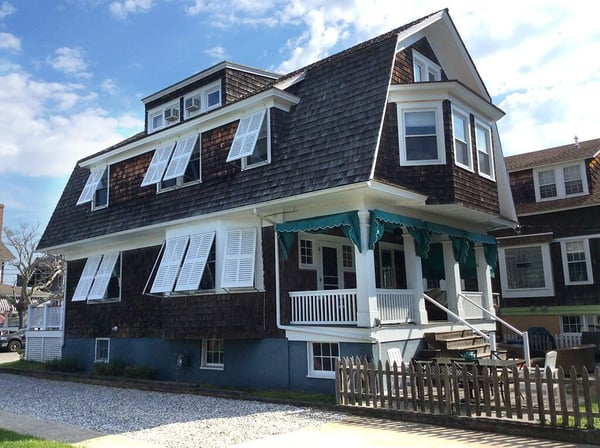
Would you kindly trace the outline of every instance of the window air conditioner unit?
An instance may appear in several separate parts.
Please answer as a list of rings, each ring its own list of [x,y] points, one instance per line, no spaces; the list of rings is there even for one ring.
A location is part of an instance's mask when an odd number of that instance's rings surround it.
[[[164,111],[164,117],[166,121],[170,122],[177,121],[179,118],[179,110],[176,108],[169,108]]]
[[[187,98],[185,101],[185,107],[188,112],[194,112],[200,109],[201,104],[200,103],[200,98],[201,97],[197,96],[195,97]]]

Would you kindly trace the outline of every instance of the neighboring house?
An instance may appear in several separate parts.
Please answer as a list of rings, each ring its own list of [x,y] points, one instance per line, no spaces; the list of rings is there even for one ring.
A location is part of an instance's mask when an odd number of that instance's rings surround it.
[[[517,232],[504,232],[499,238],[499,268],[502,298],[501,303],[501,316],[523,331],[532,326],[544,326],[554,335],[579,335],[583,331],[600,331],[600,139],[596,139],[508,157],[505,159],[520,226]]]
[[[333,392],[335,358],[358,355],[385,362],[387,348],[399,347],[407,360],[425,345],[425,333],[467,328],[466,319],[479,330],[495,330],[495,323],[480,310],[459,298],[462,291],[493,313],[490,267],[496,265],[496,241],[487,232],[517,224],[496,123],[503,113],[495,106],[445,9],[284,76],[228,62],[220,63],[143,99],[146,111],[146,130],[77,163],[41,240],[38,248],[66,257],[64,357],[76,357],[81,367],[121,359],[127,363],[156,367],[163,378],[214,384]],[[426,305],[423,289],[430,289],[461,321]]]
[[[11,261],[15,258],[14,255],[5,245],[2,241],[2,237],[4,233],[3,228],[3,222],[4,204],[0,204],[0,285],[4,284],[4,279],[5,269],[6,263]]]

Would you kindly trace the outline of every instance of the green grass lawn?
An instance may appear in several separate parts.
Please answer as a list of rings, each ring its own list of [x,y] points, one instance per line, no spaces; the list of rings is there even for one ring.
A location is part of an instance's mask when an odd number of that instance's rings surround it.
[[[0,446],[4,448],[71,448],[71,445],[59,442],[40,439],[27,435],[17,433],[4,429],[0,429]]]

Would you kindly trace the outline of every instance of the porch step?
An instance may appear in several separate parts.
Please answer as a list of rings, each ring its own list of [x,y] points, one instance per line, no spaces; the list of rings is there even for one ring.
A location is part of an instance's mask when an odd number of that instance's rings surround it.
[[[431,333],[426,333],[425,337],[427,341],[429,349],[435,350],[439,350],[443,356],[459,357],[466,351],[471,351],[476,352],[476,357],[489,357],[491,352],[489,343],[485,342],[485,339],[479,335],[469,330],[462,330],[458,331]]]

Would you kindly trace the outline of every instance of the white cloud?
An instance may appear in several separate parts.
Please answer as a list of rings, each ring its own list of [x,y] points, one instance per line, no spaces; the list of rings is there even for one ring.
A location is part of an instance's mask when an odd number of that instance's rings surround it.
[[[129,14],[135,14],[148,12],[152,8],[153,4],[152,0],[125,0],[120,2],[116,1],[110,4],[109,9],[112,14],[120,19],[126,19]]]
[[[48,63],[56,70],[75,77],[85,79],[89,79],[92,75],[87,71],[88,65],[85,59],[83,49],[63,47],[55,50],[54,56],[47,59]]]
[[[109,95],[113,95],[117,92],[117,88],[116,84],[113,79],[107,78],[101,82],[100,86],[103,92],[104,92]]]
[[[16,8],[9,3],[8,1],[4,1],[0,7],[0,19],[2,19],[16,12]]]
[[[13,73],[0,77],[0,84],[4,86],[0,91],[0,109],[12,112],[0,118],[0,158],[3,162],[0,166],[0,173],[13,173],[29,176],[61,176],[69,173],[77,160],[122,140],[121,131],[126,131],[126,136],[143,127],[143,122],[128,115],[109,117],[105,111],[88,103],[88,98],[95,95],[81,96],[80,86],[67,84],[49,83],[35,80],[25,73]]]
[[[204,51],[204,53],[211,57],[211,58],[219,60],[226,60],[228,57],[227,53],[226,53],[224,48],[220,46],[216,46],[216,47],[211,48]]]
[[[21,51],[21,40],[17,37],[12,34],[8,33],[0,32],[0,49],[5,49],[17,51]]]

